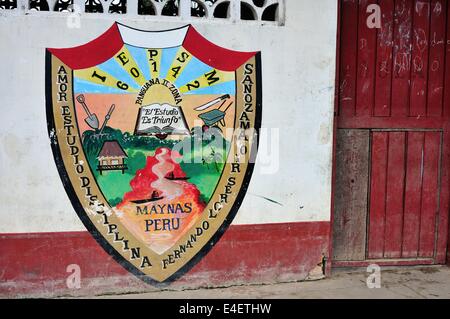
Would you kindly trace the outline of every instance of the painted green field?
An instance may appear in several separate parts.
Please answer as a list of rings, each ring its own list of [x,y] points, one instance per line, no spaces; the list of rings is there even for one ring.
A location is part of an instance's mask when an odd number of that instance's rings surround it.
[[[134,177],[137,171],[145,167],[148,156],[154,156],[155,150],[161,147],[167,147],[172,149],[177,141],[166,140],[162,141],[152,137],[136,137],[127,133],[123,134],[118,130],[107,127],[105,135],[99,138],[90,130],[83,138],[83,146],[89,162],[99,186],[110,205],[114,206],[121,202],[125,193],[131,191],[130,182]],[[200,150],[181,150],[182,158],[179,162],[182,169],[189,178],[188,182],[195,184],[201,193],[201,199],[205,202],[209,201],[220,177],[224,166],[224,162],[228,149],[228,143],[223,139],[218,143],[213,143],[203,142]],[[103,144],[106,140],[115,140],[120,144],[128,156],[125,161],[128,168],[123,175],[121,171],[106,171],[101,175],[95,169],[98,163],[97,156]],[[197,136],[190,136],[186,138],[187,143],[191,143]]]
[[[97,177],[97,182],[105,197],[111,206],[114,206],[121,202],[124,194],[127,192],[131,191],[130,182],[135,176],[127,173],[124,174],[120,171],[107,171]]]

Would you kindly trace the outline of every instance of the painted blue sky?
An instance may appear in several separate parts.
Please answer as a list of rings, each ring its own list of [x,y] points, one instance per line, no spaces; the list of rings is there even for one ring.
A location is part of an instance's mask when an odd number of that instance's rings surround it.
[[[180,73],[174,84],[179,88],[191,81],[199,77],[212,69],[212,68],[198,59],[193,57],[185,67],[182,73]],[[85,93],[114,94],[121,94],[128,93],[120,89],[112,87],[97,84],[75,77],[74,80],[74,90],[76,94]],[[118,79],[126,83],[138,92],[140,88],[126,71],[122,68],[114,57],[99,65],[98,68],[108,73]],[[225,94],[235,95],[235,81],[230,81],[207,87],[196,89],[184,94],[206,95]],[[136,62],[141,72],[147,81],[151,79],[150,68],[147,59],[146,49],[127,45],[126,46],[128,50]],[[165,78],[180,47],[162,49],[160,69],[160,78]]]

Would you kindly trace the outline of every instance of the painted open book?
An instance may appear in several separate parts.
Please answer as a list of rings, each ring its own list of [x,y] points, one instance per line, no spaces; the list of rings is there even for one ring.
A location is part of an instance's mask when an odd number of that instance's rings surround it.
[[[187,126],[185,118],[182,109],[178,106],[173,106],[169,104],[161,104],[157,103],[155,104],[147,105],[140,108],[137,121],[135,132],[136,135],[189,135],[189,129]]]

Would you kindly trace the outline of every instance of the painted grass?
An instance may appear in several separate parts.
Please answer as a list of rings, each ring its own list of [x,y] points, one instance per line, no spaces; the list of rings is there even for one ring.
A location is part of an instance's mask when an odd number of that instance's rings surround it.
[[[131,191],[130,182],[134,177],[137,170],[145,167],[147,156],[154,156],[154,151],[145,150],[140,148],[127,148],[126,151],[128,157],[126,161],[129,169],[123,174],[119,171],[105,171],[102,175],[96,174],[97,179],[99,186],[110,205],[114,206],[121,202],[125,193]],[[195,184],[201,193],[201,197],[204,202],[209,202],[221,175],[224,166],[221,162],[217,164],[217,169],[215,163],[187,163],[181,162],[180,164],[183,170],[189,178],[188,182]],[[201,160],[202,154],[195,154],[196,160]],[[190,159],[193,154],[186,154],[185,156]]]
[[[107,171],[97,177],[97,181],[104,195],[108,201],[111,206],[117,205],[122,199],[125,193],[131,191],[130,182],[133,178],[135,176],[127,173],[124,174],[120,171]]]

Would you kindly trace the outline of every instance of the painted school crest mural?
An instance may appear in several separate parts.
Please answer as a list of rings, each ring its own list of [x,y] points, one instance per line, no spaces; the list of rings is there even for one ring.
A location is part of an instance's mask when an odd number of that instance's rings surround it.
[[[163,282],[175,279],[188,270],[212,248],[232,221],[245,194],[253,168],[261,116],[260,54],[256,52],[245,53],[228,50],[215,45],[204,38],[191,26],[165,31],[152,32],[138,30],[116,23],[100,37],[82,46],[65,49],[48,49],[46,57],[47,105],[48,130],[56,163],[64,185],[74,207],[86,227],[105,250],[127,269],[148,282]]]

